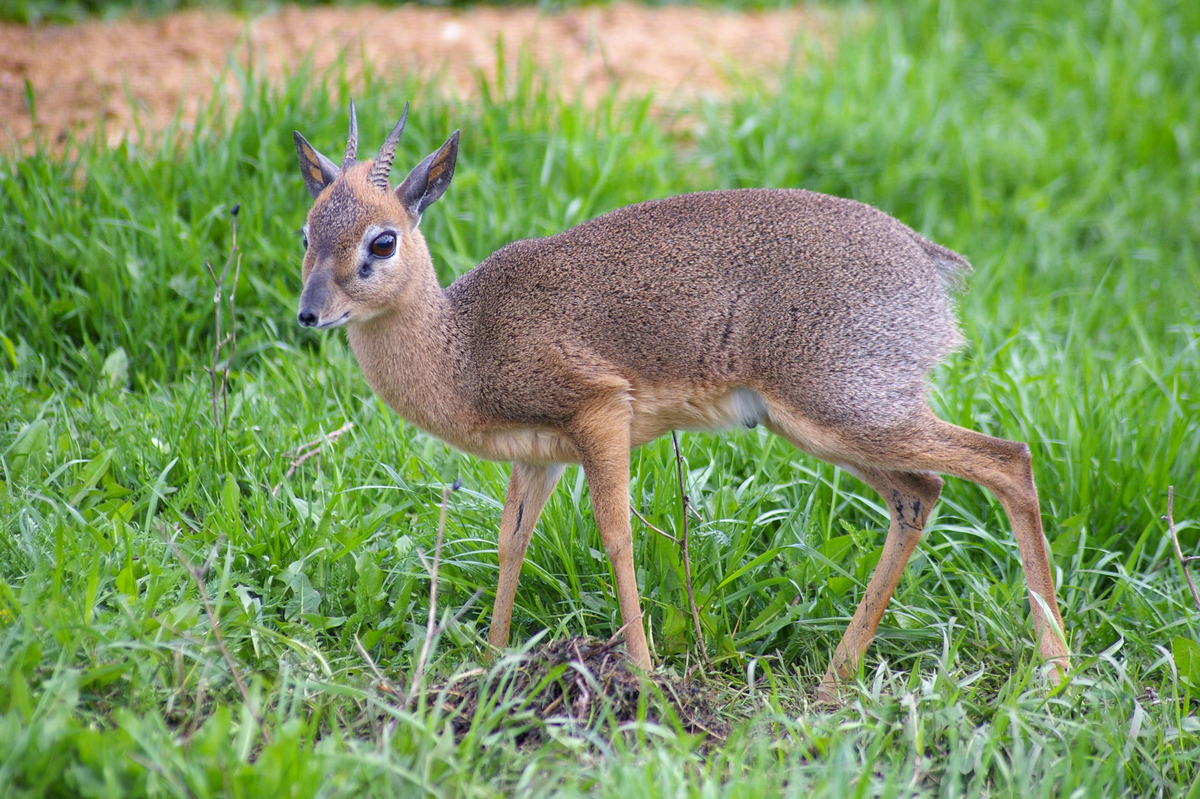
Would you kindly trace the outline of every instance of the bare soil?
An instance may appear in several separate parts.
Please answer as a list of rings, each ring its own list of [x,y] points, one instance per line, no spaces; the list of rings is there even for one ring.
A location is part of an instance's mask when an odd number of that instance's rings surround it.
[[[729,89],[731,75],[741,72],[776,75],[786,67],[798,34],[826,29],[821,13],[805,8],[746,13],[676,6],[650,8],[628,3],[544,13],[533,7],[478,7],[459,11],[415,6],[304,9],[291,7],[250,19],[192,10],[159,18],[34,27],[0,23],[0,149],[32,148],[34,132],[52,144],[64,141],[70,131],[86,135],[103,118],[106,138],[113,144],[134,129],[135,115],[152,130],[161,129],[181,109],[185,126],[212,92],[227,63],[253,64],[274,79],[294,70],[309,55],[318,70],[333,64],[344,53],[351,76],[369,61],[378,74],[441,73],[440,89],[467,98],[477,90],[479,73],[494,81],[499,46],[510,64],[525,46],[536,64],[556,78],[562,90],[595,97],[615,83],[625,93],[653,93],[657,102],[668,106],[706,94],[721,95]],[[27,97],[27,84],[35,96],[32,112]],[[227,81],[222,91],[237,91]]]
[[[521,731],[516,740],[522,745],[535,747],[544,741],[548,728],[556,727],[569,733],[644,720],[655,723],[677,723],[689,733],[706,735],[705,747],[720,746],[728,737],[732,722],[748,718],[743,702],[704,679],[692,680],[661,674],[639,675],[622,646],[586,637],[573,637],[543,644],[530,651],[516,666],[490,674],[479,668],[432,687],[425,693],[428,703],[440,703],[458,736],[466,735],[471,729],[480,707],[502,696],[509,704],[505,725]],[[664,710],[674,717],[673,721],[663,718]]]

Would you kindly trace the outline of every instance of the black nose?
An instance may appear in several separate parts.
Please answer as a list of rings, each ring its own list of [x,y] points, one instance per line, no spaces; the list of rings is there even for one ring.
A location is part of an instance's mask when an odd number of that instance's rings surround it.
[[[298,315],[298,319],[301,325],[307,327],[314,327],[317,323],[317,315],[311,311],[307,310],[301,310]]]

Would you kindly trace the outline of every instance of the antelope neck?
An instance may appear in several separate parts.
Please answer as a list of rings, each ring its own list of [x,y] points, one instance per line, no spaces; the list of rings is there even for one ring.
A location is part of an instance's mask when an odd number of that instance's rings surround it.
[[[347,334],[350,345],[366,379],[376,393],[403,418],[429,433],[441,437],[473,414],[462,397],[454,370],[456,347],[456,336],[448,299],[434,280],[433,285],[416,287],[403,302],[367,321],[347,326]]]

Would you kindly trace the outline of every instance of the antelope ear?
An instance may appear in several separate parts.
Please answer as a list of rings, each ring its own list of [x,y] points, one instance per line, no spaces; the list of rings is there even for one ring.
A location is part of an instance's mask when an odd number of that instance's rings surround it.
[[[396,196],[418,222],[423,211],[441,197],[449,186],[455,170],[460,133],[457,129],[438,150],[427,157],[415,167],[395,190]]]
[[[337,177],[340,170],[326,157],[315,150],[297,130],[294,138],[302,175],[308,190],[312,198],[316,199],[324,188],[331,184]]]

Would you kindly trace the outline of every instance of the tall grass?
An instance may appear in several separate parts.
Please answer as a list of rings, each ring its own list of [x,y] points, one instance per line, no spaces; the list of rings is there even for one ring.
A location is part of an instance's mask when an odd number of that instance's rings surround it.
[[[732,101],[706,104],[672,125],[646,99],[576,103],[521,63],[470,102],[447,102],[432,87],[367,75],[364,86],[306,72],[274,87],[235,71],[243,107],[212,106],[189,135],[107,149],[92,142],[1,163],[0,428],[0,783],[8,795],[398,794],[799,795],[1184,795],[1197,781],[1195,613],[1161,523],[1167,485],[1176,485],[1175,521],[1186,549],[1198,546],[1200,266],[1197,261],[1200,14],[1187,3],[1131,2],[973,6],[948,2],[881,6],[838,33],[833,56],[812,47],[781,82],[744,80]],[[446,282],[510,239],[550,233],[622,204],[683,191],[739,185],[799,185],[871,202],[971,258],[976,273],[960,304],[969,346],[933,376],[934,405],[947,420],[1030,443],[1077,671],[1071,687],[1049,695],[1037,672],[1019,558],[1000,505],[974,486],[951,481],[891,607],[847,708],[827,715],[806,704],[876,559],[887,515],[875,495],[841,471],[802,456],[761,430],[683,437],[688,489],[704,518],[692,540],[696,595],[715,674],[705,677],[740,724],[727,744],[709,749],[672,718],[575,734],[550,724],[542,747],[521,749],[517,726],[541,723],[498,688],[465,739],[455,741],[436,702],[405,713],[378,699],[354,638],[401,684],[422,644],[429,581],[418,552],[431,548],[442,484],[460,477],[466,487],[452,502],[440,591],[453,612],[482,585],[485,596],[439,639],[432,671],[443,678],[479,658],[496,570],[494,538],[507,469],[459,455],[400,422],[370,393],[340,337],[309,335],[291,323],[299,287],[297,231],[307,204],[289,139],[295,128],[328,153],[342,146],[347,96],[357,97],[364,148],[376,147],[406,98],[414,105],[397,164],[415,163],[457,126],[465,130],[454,186],[422,224]],[[611,578],[580,473],[572,469],[552,499],[531,545],[516,605],[514,639],[584,633],[607,637],[619,628]],[[678,550],[636,524],[636,561],[655,653],[680,673],[696,661]],[[238,201],[243,262],[228,433],[211,427],[203,366],[211,351],[213,302],[203,263],[225,258],[230,207]],[[647,518],[670,531],[680,522],[671,443],[658,441],[634,453],[631,497]],[[197,563],[223,538],[207,578],[226,641],[250,682],[249,704],[235,690],[195,590],[163,539],[171,535]],[[355,429],[288,478],[286,451],[350,422]]]

